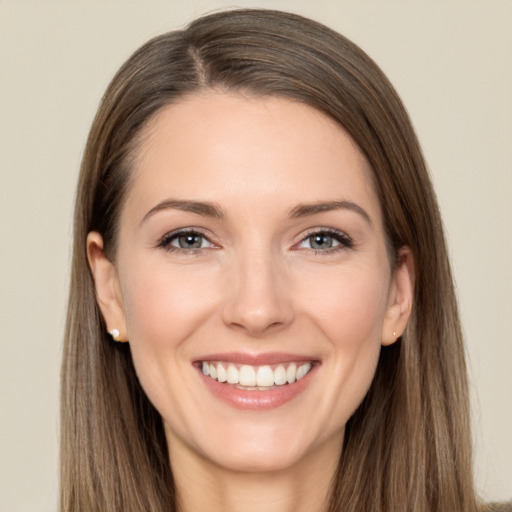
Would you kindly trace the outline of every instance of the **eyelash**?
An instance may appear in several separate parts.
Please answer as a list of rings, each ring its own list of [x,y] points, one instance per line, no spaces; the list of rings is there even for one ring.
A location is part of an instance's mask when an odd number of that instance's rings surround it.
[[[351,238],[343,232],[330,228],[320,228],[310,232],[303,237],[300,242],[294,245],[293,249],[300,250],[300,245],[316,236],[327,236],[335,241],[339,244],[326,249],[304,248],[307,250],[312,251],[316,254],[331,254],[338,251],[353,248],[353,242]],[[183,236],[194,236],[199,237],[206,241],[214,247],[216,247],[211,240],[202,233],[193,229],[183,229],[178,231],[168,233],[162,237],[157,246],[169,252],[178,252],[189,255],[196,255],[202,252],[205,248],[203,247],[187,249],[173,246],[172,242]]]
[[[352,248],[354,244],[352,239],[346,234],[340,231],[330,228],[317,228],[304,236],[299,243],[294,246],[298,249],[300,245],[304,243],[308,240],[316,236],[321,236],[323,235],[333,239],[335,241],[339,244],[325,249],[305,248],[312,251],[316,254],[331,254],[335,252]]]
[[[163,249],[169,252],[178,252],[183,253],[189,255],[195,255],[201,253],[205,248],[202,247],[198,248],[189,248],[191,249],[176,247],[170,244],[174,241],[178,239],[183,236],[194,236],[199,237],[205,240],[214,246],[213,242],[207,237],[202,233],[196,230],[192,229],[184,229],[169,233],[164,235],[158,244],[158,247]]]

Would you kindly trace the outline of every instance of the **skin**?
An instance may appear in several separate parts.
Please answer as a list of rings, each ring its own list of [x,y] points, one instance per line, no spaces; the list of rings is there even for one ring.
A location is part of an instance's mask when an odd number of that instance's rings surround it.
[[[394,269],[388,259],[380,205],[372,184],[370,170],[359,148],[339,125],[313,108],[283,98],[253,97],[210,91],[194,95],[162,110],[146,128],[138,154],[129,191],[121,214],[118,246],[114,263],[105,258],[100,234],[89,233],[88,252],[101,309],[109,329],[119,328],[121,340],[129,340],[136,371],[145,391],[164,419],[172,466],[182,510],[239,511],[315,511],[324,509],[330,482],[339,460],[346,422],[363,399],[373,377],[381,346],[393,343],[404,330],[412,307],[413,263],[408,249],[403,247]],[[193,362],[207,353],[235,351],[246,354],[284,352],[305,356],[317,362],[306,388],[292,400],[272,410],[240,410],[219,400],[207,388]],[[168,199],[214,203],[223,212],[223,218],[168,207],[154,208]],[[179,239],[165,238],[174,250],[162,246],[163,237],[181,228],[192,228],[203,236],[199,251],[179,247]],[[357,205],[297,216],[290,215],[300,205],[345,201]],[[341,233],[336,241],[327,233],[325,241],[334,247],[315,249],[311,235],[328,229]]]

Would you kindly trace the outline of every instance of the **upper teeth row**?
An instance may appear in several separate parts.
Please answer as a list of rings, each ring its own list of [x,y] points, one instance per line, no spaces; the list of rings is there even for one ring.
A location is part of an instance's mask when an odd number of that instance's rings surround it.
[[[203,374],[211,377],[212,379],[231,384],[237,384],[250,387],[254,386],[263,387],[269,387],[275,385],[279,386],[299,380],[309,372],[312,366],[311,361],[298,366],[294,363],[289,364],[286,369],[284,365],[279,365],[273,370],[269,365],[257,366],[243,365],[239,368],[233,364],[213,362],[202,362],[202,368]]]

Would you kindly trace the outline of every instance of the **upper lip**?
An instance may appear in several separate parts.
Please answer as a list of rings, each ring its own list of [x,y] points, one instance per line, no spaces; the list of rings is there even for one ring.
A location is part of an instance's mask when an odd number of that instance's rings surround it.
[[[307,355],[294,354],[290,353],[272,352],[256,354],[237,352],[228,352],[226,353],[214,353],[205,355],[196,359],[195,362],[201,362],[206,361],[208,362],[215,361],[255,366],[270,365],[292,362],[303,362],[316,361],[317,358]]]

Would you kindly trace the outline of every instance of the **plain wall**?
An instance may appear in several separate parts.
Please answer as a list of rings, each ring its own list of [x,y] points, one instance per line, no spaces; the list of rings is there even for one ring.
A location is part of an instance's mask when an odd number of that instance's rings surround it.
[[[58,419],[59,370],[69,271],[72,204],[81,154],[97,104],[110,78],[132,51],[150,37],[181,26],[195,16],[222,7],[264,7],[295,11],[319,20],[353,39],[381,65],[403,98],[419,134],[438,193],[444,217],[458,289],[470,363],[477,485],[484,498],[505,500],[512,498],[512,332],[512,229],[512,1],[508,0],[296,1],[114,1],[52,1],[0,0],[0,512],[55,511],[57,501]]]

